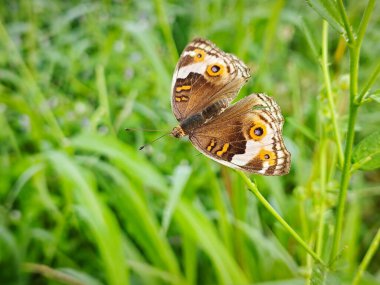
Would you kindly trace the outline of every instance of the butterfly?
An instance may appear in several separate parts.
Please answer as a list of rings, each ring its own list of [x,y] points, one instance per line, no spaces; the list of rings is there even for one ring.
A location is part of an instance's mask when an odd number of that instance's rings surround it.
[[[252,94],[231,105],[231,103],[241,88],[250,78],[249,68],[236,56],[220,50],[215,44],[208,40],[196,38],[185,47],[176,66],[173,76],[171,89],[172,93],[171,102],[173,113],[179,123],[170,133],[177,138],[187,136],[196,149],[208,157],[226,166],[245,171],[265,175],[283,175],[289,173],[291,156],[286,148],[282,136],[282,128],[284,120],[279,107],[273,99],[262,93]]]

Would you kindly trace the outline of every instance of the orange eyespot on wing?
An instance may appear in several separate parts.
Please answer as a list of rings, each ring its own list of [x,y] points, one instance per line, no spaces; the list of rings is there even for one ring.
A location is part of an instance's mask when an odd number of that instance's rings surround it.
[[[249,131],[249,137],[256,141],[259,141],[266,136],[267,132],[266,125],[261,122],[255,122],[257,121],[253,122],[252,126]]]
[[[223,65],[218,63],[215,63],[208,66],[206,71],[209,76],[218,76],[223,74],[225,69]]]
[[[258,156],[259,157],[261,161],[267,161],[271,167],[272,166],[275,165],[276,159],[277,157],[275,152],[270,151],[262,149],[259,153]]]
[[[194,52],[195,53],[194,57],[194,61],[196,62],[200,62],[204,61],[205,57],[205,55],[206,55],[204,50],[200,49],[195,49]]]

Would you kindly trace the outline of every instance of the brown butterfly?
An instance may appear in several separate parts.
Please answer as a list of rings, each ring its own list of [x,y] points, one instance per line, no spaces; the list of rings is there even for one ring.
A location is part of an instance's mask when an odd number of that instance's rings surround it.
[[[240,89],[250,77],[249,68],[235,56],[224,52],[218,48],[210,41],[198,38],[191,41],[184,50],[174,71],[172,83],[172,110],[179,124],[171,133],[174,137],[178,138],[188,135],[191,142],[201,153],[224,165],[249,172],[267,175],[283,175],[288,173],[290,168],[290,154],[285,147],[282,136],[282,126],[284,121],[279,107],[274,100],[264,94],[252,94],[232,105],[231,101],[236,97]]]

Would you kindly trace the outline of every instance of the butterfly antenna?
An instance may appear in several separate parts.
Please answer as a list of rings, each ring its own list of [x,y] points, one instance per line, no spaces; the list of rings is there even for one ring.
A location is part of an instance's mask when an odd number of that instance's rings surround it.
[[[125,131],[137,131],[154,132],[163,132],[163,130],[149,129],[130,128],[125,128]],[[146,146],[150,145],[167,135],[170,135],[171,133],[172,132],[168,132],[155,139],[149,143],[146,144],[139,147],[139,150],[141,150],[145,148]]]
[[[170,132],[168,133],[166,133],[160,136],[149,143],[147,144],[142,145],[139,149],[140,150],[144,149],[145,147],[152,144],[165,136],[169,135],[172,133]]]
[[[164,130],[151,129],[137,128],[125,128],[125,131],[137,131],[152,132],[163,132]]]

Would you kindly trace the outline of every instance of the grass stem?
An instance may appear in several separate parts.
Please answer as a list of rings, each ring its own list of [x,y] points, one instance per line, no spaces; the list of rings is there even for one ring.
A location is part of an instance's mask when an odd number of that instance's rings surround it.
[[[322,58],[321,63],[326,91],[328,101],[328,105],[330,110],[331,119],[333,127],[335,141],[338,151],[339,164],[342,168],[343,164],[343,150],[342,150],[340,134],[339,129],[337,122],[335,105],[332,93],[331,81],[328,64],[328,23],[325,21],[323,21],[322,42]]]
[[[237,171],[237,172],[242,178],[248,187],[248,188],[257,198],[260,202],[273,216],[287,231],[313,258],[321,264],[325,266],[324,262],[323,261],[307,244],[295,231],[276,211],[259,191],[255,183],[254,183],[241,171]]]
[[[48,102],[47,98],[40,88],[38,79],[37,79],[24,59],[24,58],[18,47],[9,35],[7,30],[5,26],[0,19],[0,41],[4,42],[10,52],[14,53],[16,60],[16,64],[19,69],[20,74],[25,78],[25,82],[22,83],[29,89],[29,92],[35,96],[34,106],[31,108],[38,108],[41,115],[45,121],[51,128],[51,133],[60,143],[67,142],[67,140],[53,111],[48,106]],[[28,103],[27,99],[25,99]]]
[[[72,285],[83,285],[85,284],[81,281],[61,271],[59,271],[48,266],[42,264],[30,263],[25,263],[24,266],[24,270],[28,272],[35,273],[42,275],[48,279],[56,281],[60,283]]]
[[[174,39],[172,34],[171,27],[169,23],[167,15],[166,16],[165,5],[164,0],[155,0],[154,2],[158,17],[158,20],[167,45],[169,50],[172,61],[174,65],[178,58],[178,54]]]
[[[355,125],[358,112],[358,105],[355,104],[355,97],[357,93],[357,89],[358,73],[359,63],[358,50],[353,46],[350,50],[350,99],[349,116],[347,128],[347,134],[345,150],[344,157],[344,161],[341,179],[338,199],[337,214],[334,231],[333,244],[332,249],[330,255],[330,263],[332,263],[335,259],[339,249],[342,232],[347,193],[348,189],[349,182],[351,175],[351,161],[355,132]]]
[[[369,0],[362,17],[358,30],[358,34],[357,39],[356,41],[360,48],[361,45],[363,41],[365,33],[367,29],[370,18],[374,9],[375,1],[376,0]]]
[[[361,20],[360,25],[358,30],[357,45],[358,50],[360,50],[362,42],[363,42],[364,36],[367,29],[370,18],[374,9],[375,4],[375,0],[369,0],[364,12],[363,16]],[[361,104],[362,100],[366,93],[371,87],[375,81],[380,72],[380,62],[376,67],[375,71],[367,82],[365,86],[358,96],[356,102],[357,104]]]
[[[374,0],[369,0],[364,13],[362,19],[359,29],[359,37],[355,40],[352,33],[350,24],[349,24],[342,0],[338,0],[338,5],[345,27],[348,38],[350,59],[350,95],[349,116],[347,128],[347,134],[344,157],[344,161],[341,179],[338,199],[337,214],[334,231],[333,244],[330,256],[330,264],[334,261],[339,250],[342,233],[345,206],[349,182],[351,175],[351,162],[352,152],[355,134],[355,126],[359,105],[357,104],[358,88],[358,83],[359,65],[361,44],[363,40],[365,32],[367,28],[370,17],[374,8]],[[375,71],[375,76],[377,76]]]
[[[350,23],[349,23],[345,8],[343,2],[343,0],[338,0],[337,2],[338,6],[338,10],[343,21],[344,27],[345,29],[348,42],[349,45],[353,44],[355,41],[353,33],[351,27]]]
[[[327,177],[327,154],[326,139],[322,138],[321,142],[320,153],[320,185],[319,198],[318,225],[317,240],[316,249],[317,255],[321,257],[322,255],[324,242],[325,224],[326,199]],[[321,131],[325,133],[325,128]]]
[[[380,229],[379,229],[376,234],[373,240],[370,245],[370,246],[363,259],[359,266],[358,270],[355,276],[353,281],[353,285],[361,284],[358,282],[360,282],[362,275],[366,269],[369,263],[376,252],[379,246],[380,242]]]
[[[109,96],[108,94],[106,82],[104,68],[102,65],[98,65],[96,69],[96,80],[97,88],[99,96],[99,101],[104,113],[105,119],[111,134],[116,135],[116,133],[113,126],[111,118],[109,102]]]
[[[378,77],[380,73],[380,63],[379,61],[374,71],[368,80],[365,84],[362,90],[358,96],[356,102],[356,104],[362,104],[365,97],[370,88],[372,87]]]

